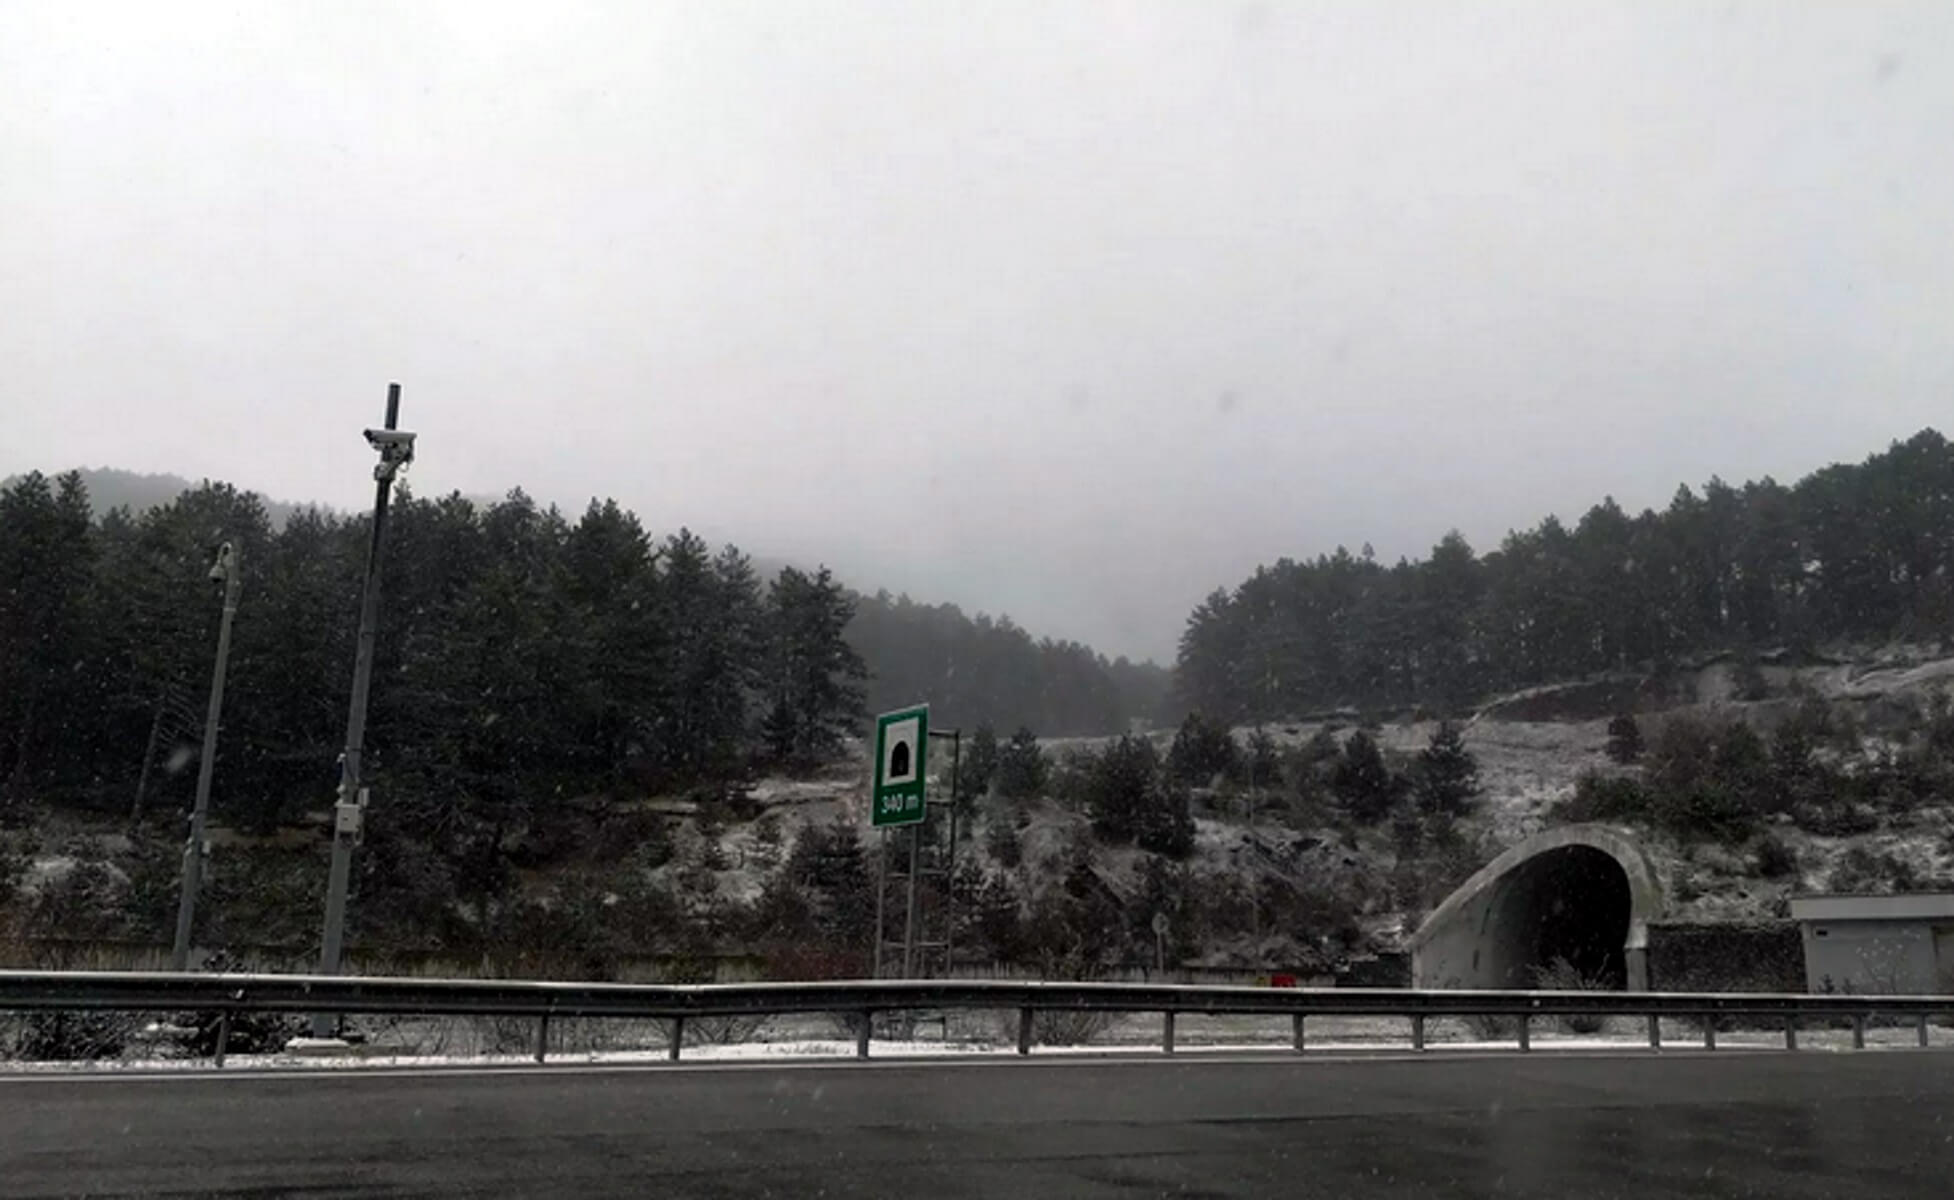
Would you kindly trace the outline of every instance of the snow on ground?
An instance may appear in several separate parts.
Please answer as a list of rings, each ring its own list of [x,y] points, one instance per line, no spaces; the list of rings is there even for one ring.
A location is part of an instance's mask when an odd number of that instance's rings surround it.
[[[228,1056],[226,1069],[330,1071],[364,1069],[523,1067],[534,1063],[533,1053],[461,1055],[362,1052],[335,1054],[284,1053]],[[776,1063],[856,1059],[854,1039],[804,1038],[686,1047],[679,1062],[694,1064]],[[1017,1057],[1015,1043],[1003,1040],[874,1038],[870,1044],[870,1059]],[[139,1058],[88,1062],[17,1062],[0,1065],[0,1074],[82,1073],[94,1074],[202,1071],[214,1067],[208,1058]],[[1307,1027],[1306,1055],[1399,1055],[1412,1052],[1407,1022],[1399,1021],[1397,1030],[1370,1035],[1316,1031],[1335,1019],[1314,1017]],[[1628,1051],[1647,1048],[1646,1023],[1623,1019],[1602,1033],[1577,1035],[1536,1029],[1529,1044],[1535,1053]],[[1292,1053],[1286,1017],[1261,1036],[1205,1037],[1189,1032],[1185,1015],[1176,1037],[1177,1055]],[[1475,1036],[1460,1023],[1429,1022],[1427,1053],[1518,1053],[1516,1039]],[[1157,1016],[1148,1038],[1063,1046],[1035,1046],[1032,1056],[1159,1056]],[[546,1061],[554,1065],[625,1065],[670,1062],[666,1048],[551,1052]],[[1717,1034],[1717,1050],[1783,1050],[1781,1030],[1733,1030]],[[1808,1028],[1799,1032],[1800,1051],[1851,1051],[1851,1030]],[[1865,1041],[1869,1050],[1909,1049],[1918,1045],[1915,1027],[1868,1028]],[[1670,1052],[1700,1051],[1704,1046],[1701,1031],[1682,1022],[1663,1020],[1663,1050]],[[1934,1048],[1954,1047],[1954,1029],[1929,1026],[1929,1043]]]

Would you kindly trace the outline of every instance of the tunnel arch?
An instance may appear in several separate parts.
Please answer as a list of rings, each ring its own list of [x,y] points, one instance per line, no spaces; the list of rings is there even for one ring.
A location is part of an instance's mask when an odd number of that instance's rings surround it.
[[[1420,988],[1528,988],[1537,986],[1533,970],[1564,956],[1584,973],[1630,991],[1647,990],[1646,949],[1649,923],[1661,915],[1664,903],[1658,878],[1643,851],[1627,831],[1603,825],[1571,825],[1544,831],[1508,849],[1462,884],[1422,923],[1411,939],[1413,983]]]

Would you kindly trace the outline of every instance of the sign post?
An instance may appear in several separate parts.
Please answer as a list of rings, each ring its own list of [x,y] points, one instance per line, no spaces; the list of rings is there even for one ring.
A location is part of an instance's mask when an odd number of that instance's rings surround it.
[[[928,705],[919,704],[877,716],[872,741],[871,780],[871,825],[883,834],[876,883],[875,936],[872,970],[876,978],[884,977],[885,967],[899,967],[903,979],[930,975],[930,955],[940,956],[945,970],[949,967],[954,925],[950,910],[957,832],[957,805],[960,732],[930,728]],[[935,800],[927,796],[931,743],[938,738],[951,741],[950,798]],[[889,893],[899,883],[903,905],[899,960],[889,957],[899,943],[890,937]],[[932,808],[944,809],[948,819],[948,839],[945,845],[927,819]],[[895,858],[897,841],[889,835],[899,826],[907,829],[906,867]],[[919,882],[926,878],[933,881],[926,897]],[[921,932],[924,925],[937,929],[933,937]],[[924,843],[927,834],[931,844],[926,854]]]

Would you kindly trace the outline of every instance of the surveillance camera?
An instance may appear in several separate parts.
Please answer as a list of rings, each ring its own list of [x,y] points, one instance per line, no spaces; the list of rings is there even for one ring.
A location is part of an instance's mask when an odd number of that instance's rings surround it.
[[[235,553],[231,542],[225,542],[220,546],[216,560],[208,575],[209,580],[213,582],[226,582],[229,578],[235,562]]]
[[[412,432],[382,429],[365,429],[362,434],[373,447],[384,451],[390,449],[406,449],[411,451],[416,435]]]

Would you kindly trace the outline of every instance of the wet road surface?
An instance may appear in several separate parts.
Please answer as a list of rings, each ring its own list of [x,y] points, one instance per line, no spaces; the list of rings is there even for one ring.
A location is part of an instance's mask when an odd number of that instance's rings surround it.
[[[0,1076],[0,1191],[8,1195],[146,1194],[469,1195],[1064,1197],[1204,1196],[1945,1197],[1954,1193],[1954,1052],[1569,1054],[1401,1059],[1048,1060],[913,1064],[530,1069],[123,1077]]]

